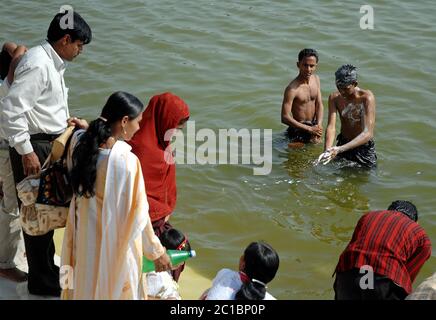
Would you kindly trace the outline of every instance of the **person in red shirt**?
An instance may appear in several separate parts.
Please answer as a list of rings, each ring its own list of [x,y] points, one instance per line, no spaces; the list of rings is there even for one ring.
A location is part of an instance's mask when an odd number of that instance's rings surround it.
[[[140,123],[140,128],[134,136],[128,143],[132,146],[132,151],[139,159],[141,164],[146,190],[149,207],[149,213],[155,233],[158,237],[164,232],[173,228],[168,221],[174,210],[176,203],[177,196],[176,183],[176,171],[175,160],[170,144],[171,137],[175,134],[176,130],[184,127],[190,115],[188,106],[180,97],[168,92],[162,94],[156,95],[151,98]],[[172,272],[174,280],[177,281],[183,269],[183,265]]]
[[[370,212],[361,217],[357,224],[350,242],[341,255],[335,270],[336,278],[334,284],[335,300],[402,300],[412,292],[412,284],[422,266],[431,254],[431,242],[424,229],[415,222],[419,219],[416,207],[409,201],[397,200],[390,205],[387,210]]]

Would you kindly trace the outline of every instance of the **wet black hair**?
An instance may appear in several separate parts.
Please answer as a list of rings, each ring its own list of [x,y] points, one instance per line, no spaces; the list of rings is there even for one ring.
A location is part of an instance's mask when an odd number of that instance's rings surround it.
[[[73,11],[73,28],[64,28],[61,24],[61,19],[66,15],[70,13],[67,11],[65,12],[56,14],[51,22],[47,32],[47,42],[53,43],[59,40],[66,35],[70,35],[72,41],[81,40],[83,44],[87,44],[91,42],[92,38],[92,33],[91,29],[87,23],[77,12]]]
[[[404,213],[407,216],[411,219],[416,222],[418,219],[418,212],[416,206],[412,203],[408,201],[402,200],[397,200],[392,202],[388,208],[388,210],[390,210]]]
[[[126,92],[119,91],[112,94],[108,99],[101,113],[101,117],[91,122],[88,129],[82,135],[73,152],[72,161],[73,159],[73,167],[71,173],[71,182],[75,194],[89,198],[95,195],[95,184],[97,172],[96,168],[100,145],[105,143],[112,133],[112,125],[126,116],[131,120],[139,116],[144,107],[138,98]]]
[[[275,276],[279,266],[279,257],[276,251],[268,244],[265,242],[261,241],[259,242],[253,242],[245,249],[244,254],[245,267],[243,272],[249,277],[250,281],[243,284],[235,296],[235,300],[263,300],[266,293],[266,286],[253,280],[261,281],[265,284],[271,281]]]
[[[336,86],[340,88],[343,88],[354,83],[357,83],[357,68],[354,66],[350,64],[345,64],[338,68],[336,72],[335,73],[335,78]]]
[[[162,245],[168,250],[177,250],[177,249],[183,242],[186,238],[184,234],[180,231],[176,229],[172,229],[166,230],[161,234],[159,238],[161,242]],[[186,251],[190,251],[191,247],[189,241],[186,240],[186,244],[184,248],[182,250]]]
[[[318,52],[314,49],[308,48],[304,48],[306,49],[301,50],[298,55],[298,61],[301,62],[304,58],[314,56],[316,59],[317,64],[319,59]]]

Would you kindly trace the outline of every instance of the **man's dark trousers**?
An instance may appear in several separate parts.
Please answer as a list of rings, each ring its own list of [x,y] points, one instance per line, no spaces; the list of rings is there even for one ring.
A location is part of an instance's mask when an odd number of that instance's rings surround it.
[[[60,296],[59,273],[59,268],[54,264],[55,247],[53,239],[54,231],[51,231],[44,235],[38,236],[32,236],[27,234],[23,231],[27,260],[29,269],[28,274],[28,287],[29,293],[39,295],[47,295]],[[51,143],[58,135],[39,134],[31,135],[31,143],[35,152],[39,159],[41,167],[51,152]],[[16,184],[25,179],[22,162],[22,157],[18,154],[14,148],[9,148],[10,158],[14,177]],[[18,201],[21,206],[20,199]]]

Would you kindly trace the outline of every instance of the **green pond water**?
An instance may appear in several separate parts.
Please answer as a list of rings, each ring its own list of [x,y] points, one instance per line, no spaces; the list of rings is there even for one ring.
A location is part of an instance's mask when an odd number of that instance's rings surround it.
[[[359,26],[361,1],[205,1],[199,0],[169,1],[128,1],[78,0],[70,4],[91,24],[94,38],[81,55],[68,66],[65,77],[70,93],[70,114],[91,119],[97,117],[108,96],[114,91],[123,90],[135,94],[146,104],[153,94],[170,91],[182,97],[189,105],[197,128],[224,129],[235,128],[272,129],[272,169],[269,175],[255,176],[251,165],[216,165],[182,164],[177,167],[178,201],[172,223],[187,234],[199,257],[188,262],[195,271],[210,279],[223,267],[236,269],[243,250],[251,241],[264,239],[278,251],[281,260],[279,272],[267,289],[279,299],[333,299],[332,274],[340,254],[348,242],[359,217],[369,210],[384,209],[395,199],[409,199],[417,205],[420,215],[419,223],[426,229],[432,240],[436,242],[436,140],[434,135],[436,128],[436,66],[434,59],[436,48],[436,10],[432,1],[372,1],[375,17],[373,30],[362,30]],[[327,97],[334,89],[334,71],[345,62],[359,66],[359,86],[373,91],[377,101],[375,139],[378,158],[378,169],[367,172],[335,164],[314,167],[312,162],[322,151],[321,144],[290,151],[282,134],[286,127],[279,122],[283,89],[297,73],[295,64],[298,52],[305,47],[314,47],[320,54],[318,71],[321,81],[326,127]],[[0,41],[11,40],[34,47],[44,39],[49,22],[65,1],[46,1],[0,0]],[[420,273],[414,286],[436,271],[435,250]]]

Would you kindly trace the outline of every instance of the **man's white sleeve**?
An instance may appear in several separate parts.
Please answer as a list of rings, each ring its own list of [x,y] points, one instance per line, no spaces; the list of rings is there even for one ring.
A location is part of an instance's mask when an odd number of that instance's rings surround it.
[[[9,89],[9,84],[7,78],[5,78],[4,81],[0,80],[0,99],[6,96]]]
[[[38,66],[25,64],[20,66],[16,69],[14,82],[11,85],[8,93],[0,102],[0,106],[2,110],[1,115],[1,124],[5,135],[9,143],[10,147],[14,147],[19,154],[22,155],[33,152],[33,148],[30,142],[30,135],[28,131],[28,125],[25,113],[32,110],[41,94],[43,90],[46,76],[44,70]]]

